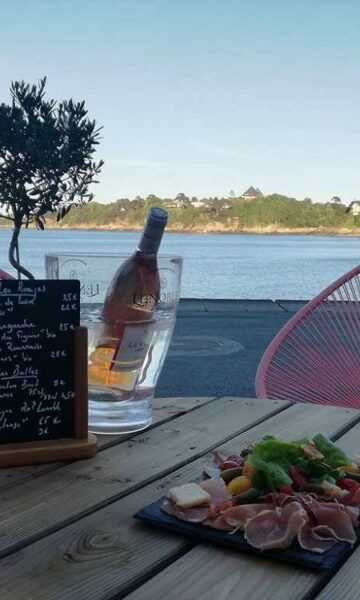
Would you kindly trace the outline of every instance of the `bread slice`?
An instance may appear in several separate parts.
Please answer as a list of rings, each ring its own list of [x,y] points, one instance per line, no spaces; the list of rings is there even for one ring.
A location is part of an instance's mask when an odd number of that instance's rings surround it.
[[[204,504],[209,504],[212,496],[195,483],[189,483],[169,489],[168,495],[176,504],[180,508],[184,509]]]

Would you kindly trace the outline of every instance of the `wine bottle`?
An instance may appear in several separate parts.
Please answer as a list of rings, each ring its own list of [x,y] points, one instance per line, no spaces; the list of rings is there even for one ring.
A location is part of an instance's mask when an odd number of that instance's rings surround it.
[[[144,230],[137,249],[132,255],[121,264],[108,287],[101,313],[102,323],[95,349],[89,356],[89,380],[91,384],[114,386],[122,390],[124,397],[132,392],[147,354],[151,351],[149,341],[154,313],[160,292],[160,280],[157,262],[157,254],[168,217],[167,212],[159,208],[152,208],[149,212]]]

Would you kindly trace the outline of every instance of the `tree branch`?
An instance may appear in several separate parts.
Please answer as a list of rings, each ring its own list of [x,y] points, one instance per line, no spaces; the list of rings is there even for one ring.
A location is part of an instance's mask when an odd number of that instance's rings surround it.
[[[9,260],[10,264],[14,267],[19,275],[22,274],[29,279],[34,279],[34,277],[26,268],[22,266],[17,258],[19,257],[18,250],[18,239],[20,231],[20,226],[15,225],[10,245],[9,252]],[[17,257],[16,259],[15,254]]]

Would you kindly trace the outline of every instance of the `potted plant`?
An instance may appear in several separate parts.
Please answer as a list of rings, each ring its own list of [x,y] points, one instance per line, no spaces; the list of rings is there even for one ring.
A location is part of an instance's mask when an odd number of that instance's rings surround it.
[[[97,183],[95,178],[100,172],[104,161],[95,162],[94,156],[100,133],[95,121],[88,118],[84,102],[75,102],[71,99],[59,103],[52,99],[46,100],[45,95],[46,78],[42,78],[37,84],[31,85],[21,81],[12,82],[10,89],[12,99],[11,104],[0,104],[0,201],[1,217],[12,221],[14,225],[9,251],[9,261],[16,270],[19,278],[23,275],[30,279],[34,279],[33,274],[20,263],[19,236],[22,227],[26,228],[31,224],[35,224],[37,228],[44,230],[47,215],[55,214],[58,222],[75,206],[89,202],[94,195],[88,192],[90,183]]]

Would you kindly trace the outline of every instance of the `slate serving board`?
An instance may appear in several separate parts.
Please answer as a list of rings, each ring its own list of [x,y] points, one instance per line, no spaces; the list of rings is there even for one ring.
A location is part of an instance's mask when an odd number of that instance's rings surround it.
[[[238,532],[232,535],[228,533],[212,529],[204,525],[184,522],[162,511],[161,507],[165,497],[162,498],[137,512],[134,516],[134,518],[151,525],[168,530],[174,533],[189,536],[200,542],[207,542],[235,548],[241,552],[248,554],[256,555],[290,563],[298,566],[320,570],[333,570],[343,562],[352,550],[350,544],[346,542],[339,542],[329,550],[322,554],[315,553],[304,550],[296,543],[284,550],[273,550],[261,552],[247,543],[242,532]]]

